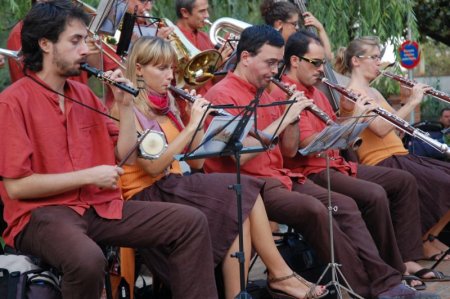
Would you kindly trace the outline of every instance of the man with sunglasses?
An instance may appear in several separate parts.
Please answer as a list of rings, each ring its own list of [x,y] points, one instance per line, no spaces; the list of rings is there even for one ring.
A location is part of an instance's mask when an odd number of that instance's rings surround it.
[[[330,175],[332,191],[345,195],[353,199],[358,207],[383,260],[401,273],[416,272],[422,267],[414,262],[422,256],[421,247],[421,238],[418,194],[414,178],[407,172],[400,170],[381,167],[372,167],[348,162],[340,155],[338,150],[329,150],[325,153],[330,157]],[[282,78],[283,82],[290,85],[295,84],[297,89],[304,92],[306,97],[313,100],[317,106],[335,120],[336,118],[331,106],[323,93],[314,86],[322,77],[325,54],[324,49],[318,37],[311,33],[302,30],[291,36],[288,40],[284,56],[286,64],[286,73]],[[323,187],[327,187],[326,168],[326,159],[316,155],[302,156],[298,153],[292,158],[286,158],[284,165],[293,171],[302,173],[317,184]],[[299,122],[300,140],[299,148],[304,148],[326,127],[325,123],[309,111],[303,111]],[[362,252],[372,255],[377,255],[377,248],[369,244],[370,237],[358,234],[352,234],[353,244],[361,256],[363,261],[368,261]],[[333,199],[333,203],[338,209],[334,212],[334,216],[350,227],[355,227],[357,220],[347,211],[349,202],[341,202],[338,197]],[[353,116],[357,117],[363,112],[374,108],[368,98],[360,97]],[[277,88],[270,93],[276,99],[284,99],[286,94]],[[416,286],[421,282],[415,281],[411,283]],[[372,282],[376,277],[370,275]]]

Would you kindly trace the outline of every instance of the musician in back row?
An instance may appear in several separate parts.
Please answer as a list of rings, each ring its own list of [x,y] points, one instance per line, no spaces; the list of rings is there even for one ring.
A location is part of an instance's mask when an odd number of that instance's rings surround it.
[[[306,27],[314,27],[317,31],[317,33],[324,46],[326,53],[326,57],[329,61],[333,59],[333,53],[331,49],[331,45],[327,34],[324,27],[321,23],[311,12],[305,11],[300,11],[298,6],[289,1],[265,0],[260,5],[261,14],[266,24],[273,27],[280,32],[286,42],[290,36],[296,32],[299,28],[300,17],[303,19],[303,25]],[[304,1],[300,0],[297,3],[304,5]]]
[[[424,253],[427,258],[438,259],[448,247],[434,237],[446,226],[438,223],[450,208],[450,163],[429,158],[421,157],[408,153],[399,137],[395,132],[395,126],[379,117],[376,117],[362,134],[363,142],[357,153],[362,164],[381,166],[406,170],[414,176],[417,182],[420,200],[421,224],[424,243]],[[348,88],[353,90],[372,99],[378,106],[387,110],[400,118],[407,118],[417,105],[422,102],[424,94],[431,87],[418,83],[414,86],[406,104],[397,110],[390,106],[380,92],[369,86],[370,82],[378,76],[380,69],[380,46],[378,37],[361,37],[352,41],[346,49],[341,49],[336,62],[336,68],[339,72],[352,76]],[[351,101],[341,98],[341,114],[350,115],[355,107]]]
[[[190,42],[198,49],[202,51],[213,49],[217,46],[213,44],[210,39],[208,34],[202,31],[209,17],[209,11],[208,13],[209,5],[208,0],[176,0],[175,2],[176,14],[178,19],[176,25]],[[214,84],[213,79],[208,81],[203,86],[191,86],[191,88],[195,88],[198,95],[204,95],[207,91]],[[230,56],[233,50],[232,48],[225,43],[218,51],[221,52],[222,62],[226,61]],[[183,121],[186,125],[190,117],[184,113],[186,103],[183,101],[177,101],[180,107],[181,115]]]
[[[85,85],[67,78],[80,73],[80,65],[85,62],[88,51],[86,43],[88,16],[68,0],[58,0],[34,5],[23,21],[22,38],[24,64],[28,74],[0,93],[0,145],[0,195],[4,204],[4,219],[9,224],[3,235],[6,244],[27,255],[33,255],[62,273],[62,298],[99,299],[103,288],[107,262],[100,246],[110,245],[154,249],[167,257],[171,266],[172,293],[174,298],[217,298],[213,268],[211,242],[205,216],[194,208],[166,203],[126,202],[122,200],[117,180],[124,170],[114,164],[124,158],[136,142],[136,128],[134,123],[133,98],[117,88],[113,89],[121,120],[118,127],[104,115],[105,109],[93,92]],[[103,74],[114,81],[130,84],[118,71]],[[127,163],[133,163],[137,155],[133,153]]]

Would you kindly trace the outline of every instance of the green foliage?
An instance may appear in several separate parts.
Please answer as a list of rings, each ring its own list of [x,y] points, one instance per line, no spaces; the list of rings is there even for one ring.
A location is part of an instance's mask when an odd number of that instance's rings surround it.
[[[415,68],[415,73],[421,76],[441,76],[450,75],[450,48],[446,45],[442,43],[433,40],[429,38],[425,38],[420,45],[421,53],[421,59],[423,59],[425,64],[425,72],[418,74],[420,71],[420,67],[419,69]]]
[[[358,36],[369,35],[379,35],[382,41],[391,41],[397,47],[402,37],[406,35],[406,29],[409,15],[410,25],[413,31],[413,36],[416,36],[416,21],[413,11],[413,0],[308,0],[308,8],[324,25],[329,35],[334,49],[347,45],[349,41]],[[235,18],[251,24],[259,24],[263,22],[260,16],[259,6],[262,0],[209,0],[210,8],[210,18],[212,22],[220,17],[226,16]],[[9,31],[16,22],[25,15],[29,8],[31,0],[0,0],[0,33]],[[156,16],[165,17],[175,21],[174,0],[156,0],[152,14]],[[8,73],[3,68],[0,72],[0,85],[6,81],[1,79]],[[99,0],[85,0],[84,2],[97,7]],[[0,35],[0,45],[4,46],[5,35]],[[420,2],[432,0],[414,0]],[[447,0],[434,0],[447,2]]]
[[[449,0],[416,0],[416,5],[414,6],[414,10],[420,21],[418,25],[420,30],[423,37],[429,36],[436,40],[446,44],[448,46],[450,46],[450,24],[448,20],[450,19]]]

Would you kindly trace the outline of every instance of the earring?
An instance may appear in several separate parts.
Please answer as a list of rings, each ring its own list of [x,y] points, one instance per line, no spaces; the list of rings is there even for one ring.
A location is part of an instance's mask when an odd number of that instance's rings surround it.
[[[142,75],[138,75],[137,78],[137,87],[140,91],[141,90],[145,89],[145,82]]]

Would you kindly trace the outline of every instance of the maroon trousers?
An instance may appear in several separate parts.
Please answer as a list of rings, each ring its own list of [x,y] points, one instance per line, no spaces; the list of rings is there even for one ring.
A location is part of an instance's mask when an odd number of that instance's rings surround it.
[[[404,170],[412,174],[415,178],[417,182],[417,187],[419,192],[422,234],[424,234],[438,222],[447,212],[450,208],[450,162],[440,161],[435,159],[408,154],[409,155],[399,155],[390,157],[378,163],[378,166],[400,169]]]
[[[423,258],[420,224],[419,202],[416,181],[412,175],[402,170],[374,166],[358,165],[356,178],[341,173],[335,170],[330,170],[331,184],[331,190],[346,195],[354,199],[373,238],[378,247],[381,257],[390,265],[401,271],[404,267],[403,262],[417,260]],[[309,177],[322,187],[327,185],[326,170]],[[398,252],[396,243],[402,257],[398,258]]]
[[[358,207],[352,198],[333,192],[332,197],[333,205],[339,206],[337,212],[333,213],[334,246],[336,261],[342,265],[341,270],[355,292],[365,298],[372,298],[379,294],[400,283],[401,279],[400,272],[387,264],[380,257],[376,246],[362,218]],[[327,190],[307,180],[305,184],[294,183],[293,191],[290,191],[276,179],[264,178],[266,183],[263,193],[263,197],[268,215],[271,220],[291,226],[303,235],[308,242],[312,245],[321,259],[326,262],[330,262],[330,248],[329,225],[327,202],[328,194]],[[386,217],[390,220],[387,205],[384,205],[385,212],[380,213],[380,225]]]
[[[44,207],[33,211],[30,222],[15,240],[15,247],[23,253],[38,257],[63,273],[62,289],[63,299],[99,299],[103,288],[106,265],[106,260],[99,245],[108,245],[146,249],[156,248],[168,259],[170,268],[171,290],[174,298],[182,299],[187,298],[217,298],[211,243],[206,217],[196,209],[182,205],[156,202],[129,201],[124,203],[122,220],[109,220],[99,217],[91,207],[82,217],[69,207],[59,206]],[[145,251],[143,251],[145,261]]]

